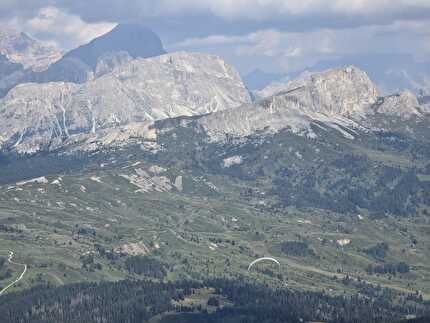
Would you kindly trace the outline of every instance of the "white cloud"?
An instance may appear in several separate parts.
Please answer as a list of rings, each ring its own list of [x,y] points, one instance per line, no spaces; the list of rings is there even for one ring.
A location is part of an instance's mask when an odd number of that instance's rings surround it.
[[[55,44],[60,47],[72,48],[87,42],[111,30],[116,24],[107,22],[93,23],[88,23],[84,21],[77,15],[70,14],[55,7],[51,6],[41,8],[34,17],[27,19],[14,18],[2,23],[17,30],[24,31],[37,38],[40,38],[51,44]]]
[[[401,19],[403,14],[408,11],[423,9],[430,9],[430,1],[426,0],[287,0],[219,0],[215,1],[211,0],[156,0],[158,1],[151,1],[150,9],[160,15],[171,15],[198,12],[198,13],[207,12],[217,16],[231,19],[240,18],[259,20],[270,19],[274,17],[285,16],[310,15],[314,14],[323,15],[383,15],[392,14],[397,19]]]
[[[427,60],[430,53],[430,22],[403,21],[384,26],[365,26],[347,29],[337,29],[323,28],[310,31],[296,32],[289,32],[272,29],[262,30],[239,36],[216,35],[200,38],[190,38],[169,47],[173,49],[185,49],[221,52],[231,52],[235,56],[229,60],[238,61],[242,58],[247,57],[252,58],[256,61],[265,61],[282,68],[286,72],[297,70],[314,64],[322,60],[328,60],[350,55],[356,55],[373,53],[378,54],[390,53],[395,54],[413,54],[417,59]]]
[[[211,36],[199,38],[188,38],[184,40],[174,44],[169,45],[172,48],[181,48],[197,46],[220,45],[233,44],[242,42],[246,41],[246,37],[238,36],[216,35],[211,35]]]
[[[286,70],[299,69],[320,60],[331,59],[345,55],[373,53],[409,53],[424,61],[429,61],[430,45],[430,0],[126,0],[0,0],[0,16],[7,25],[23,30],[40,39],[59,43],[61,47],[72,48],[110,30],[115,24],[105,21],[143,21],[160,34],[169,50],[183,49],[210,52],[220,55],[241,69],[246,69],[250,66],[264,66],[273,70],[281,66]]]

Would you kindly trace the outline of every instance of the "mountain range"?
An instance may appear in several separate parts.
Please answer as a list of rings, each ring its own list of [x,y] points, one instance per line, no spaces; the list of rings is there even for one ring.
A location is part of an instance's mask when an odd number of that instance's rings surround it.
[[[0,244],[14,251],[20,264],[27,264],[29,273],[9,291],[34,287],[28,297],[50,298],[49,304],[57,304],[56,292],[69,295],[58,315],[72,308],[80,288],[90,289],[100,296],[107,286],[119,288],[118,280],[197,281],[213,280],[205,288],[191,289],[189,298],[175,294],[165,304],[187,304],[201,311],[213,296],[228,307],[230,301],[217,288],[220,278],[273,287],[277,296],[278,290],[306,290],[303,295],[316,309],[307,319],[328,321],[350,316],[339,307],[309,300],[310,291],[321,293],[315,298],[333,304],[350,299],[352,304],[371,304],[372,311],[362,308],[369,322],[427,313],[430,294],[430,242],[429,227],[430,201],[430,100],[428,94],[405,90],[386,95],[365,71],[355,64],[302,73],[294,78],[280,80],[251,93],[236,70],[215,55],[184,52],[166,53],[157,35],[140,25],[119,25],[110,33],[66,54],[43,71],[34,71],[5,55],[0,56],[3,96],[0,100]],[[61,291],[43,286],[113,280],[105,285],[74,285]],[[249,263],[264,256],[277,259],[279,266],[261,263],[249,270]],[[4,260],[0,265],[0,285],[7,286],[10,282]],[[27,315],[42,316],[59,308],[53,305]],[[2,308],[14,308],[15,298],[11,296]],[[165,322],[164,317],[156,316],[153,322]],[[12,272],[19,278],[16,265]]]
[[[428,120],[430,110],[428,104],[421,104],[413,93],[408,91],[382,98],[366,73],[353,66],[306,75],[290,82],[267,87],[258,93],[259,100],[252,102],[237,72],[217,57],[204,54],[174,53],[151,58],[131,60],[103,76],[81,85],[71,83],[23,84],[14,88],[1,101],[0,146],[3,151],[15,151],[21,154],[28,154],[56,149],[82,135],[94,135],[100,131],[116,131],[117,127],[133,124],[135,128],[139,123],[182,116],[195,116],[210,114],[199,119],[199,123],[211,139],[218,140],[227,137],[244,137],[263,132],[272,133],[287,129],[294,134],[315,138],[314,126],[328,127],[336,130],[352,140],[357,132],[393,130],[390,124],[380,124],[378,120],[391,117],[407,120],[411,119]]]
[[[366,71],[374,83],[381,95],[389,95],[394,94],[405,89],[409,90],[417,95],[427,95],[430,91],[430,80],[428,76],[430,72],[430,64],[427,62],[420,62],[411,55],[401,54],[369,54],[365,55],[350,55],[336,59],[319,61],[315,64],[302,69],[294,70],[288,73],[271,73],[257,69],[243,76],[244,83],[252,91],[257,92],[270,85],[283,84],[292,79],[298,78],[303,74],[321,72],[325,70],[352,65]]]

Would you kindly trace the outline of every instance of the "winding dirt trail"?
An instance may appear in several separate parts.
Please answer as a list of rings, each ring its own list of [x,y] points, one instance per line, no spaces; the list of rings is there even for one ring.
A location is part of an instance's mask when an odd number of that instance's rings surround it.
[[[8,289],[12,287],[20,281],[22,280],[27,270],[27,265],[14,262],[12,259],[13,259],[14,253],[13,251],[9,251],[9,256],[8,261],[10,264],[24,267],[24,269],[20,276],[15,280],[11,283],[5,287],[0,291],[0,296],[4,294]]]

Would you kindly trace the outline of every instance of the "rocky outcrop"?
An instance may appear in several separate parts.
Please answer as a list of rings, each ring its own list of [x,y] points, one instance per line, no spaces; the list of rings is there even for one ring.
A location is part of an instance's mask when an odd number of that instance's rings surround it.
[[[249,95],[237,72],[218,57],[204,54],[175,53],[147,59],[136,59],[95,80],[81,85],[61,82],[41,84],[21,84],[9,92],[7,96],[0,101],[0,150],[9,149],[22,153],[31,153],[48,149],[52,146],[57,147],[72,136],[83,134],[93,134],[103,129],[111,129],[131,123],[183,116],[199,115],[237,107],[245,103],[250,103]]]
[[[1,28],[0,33],[0,54],[4,55],[12,62],[21,64],[24,68],[28,68],[35,71],[40,71],[45,69],[52,63],[60,59],[62,55],[61,51],[51,46],[43,44],[24,33],[13,30]]]
[[[388,96],[380,99],[375,109],[377,113],[404,118],[409,118],[412,116],[421,116],[424,112],[421,107],[416,96],[410,91],[405,90],[397,94]]]
[[[273,87],[270,86],[258,93],[260,96],[267,97],[279,94],[287,93],[291,96],[299,98],[308,112],[322,113],[327,115],[342,116],[352,116],[366,113],[369,107],[377,101],[378,95],[376,88],[368,77],[366,73],[353,66],[350,66],[343,69],[333,69],[318,73],[305,75],[295,80],[290,81],[283,86],[279,84]]]
[[[335,129],[347,138],[353,139],[357,130],[367,131],[374,128],[374,115],[380,115],[407,119],[413,116],[422,117],[430,111],[424,107],[419,105],[417,98],[410,92],[406,91],[384,98],[379,98],[375,87],[368,77],[366,73],[351,66],[343,69],[334,69],[319,73],[306,75],[282,85],[271,86],[258,93],[269,97],[261,99],[252,105],[246,105],[234,110],[218,112],[200,119],[199,122],[210,138],[215,141],[223,140],[228,137],[244,137],[260,133],[273,133],[287,128],[292,133],[313,138],[317,137],[312,126]]]

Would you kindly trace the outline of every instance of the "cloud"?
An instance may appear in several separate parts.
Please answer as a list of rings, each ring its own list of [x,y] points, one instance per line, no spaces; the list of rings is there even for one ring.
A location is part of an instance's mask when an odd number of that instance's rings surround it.
[[[281,69],[288,71],[311,65],[318,60],[333,59],[344,55],[375,53],[406,53],[425,61],[429,61],[430,45],[430,0],[126,0],[0,0],[0,22],[25,31],[41,39],[58,43],[61,47],[69,48],[82,44],[112,28],[115,23],[126,21],[141,21],[158,33],[169,50],[189,50],[211,52],[220,55],[243,71],[249,70],[252,66],[270,70]]]
[[[0,5],[0,16],[16,15],[28,17],[44,7],[54,6],[72,14],[76,15],[90,23],[108,21],[118,22],[126,20],[141,20],[154,27],[177,32],[186,32],[190,35],[215,34],[217,31],[225,35],[229,29],[234,34],[248,32],[258,29],[301,30],[308,29],[334,27],[353,27],[372,24],[389,24],[399,20],[413,20],[428,19],[430,15],[430,1],[426,0],[215,0],[91,0],[1,0]]]
[[[389,14],[400,19],[407,12],[413,12],[418,15],[418,10],[426,9],[430,9],[430,2],[426,0],[347,0],[291,0],[287,1],[283,0],[220,0],[216,1],[210,0],[158,0],[151,7],[158,15],[162,14],[173,15],[177,14],[200,13],[208,12],[214,15],[230,19],[234,19],[241,18],[255,20],[270,20],[277,16],[320,15],[354,15],[383,16]]]
[[[270,29],[261,30],[240,36],[216,35],[200,38],[190,38],[166,47],[172,50],[199,50],[213,52],[220,55],[227,55],[229,62],[241,67],[241,63],[247,56],[249,61],[254,61],[262,67],[269,65],[269,69],[280,68],[285,72],[297,71],[312,65],[322,60],[332,60],[347,56],[375,54],[405,54],[412,55],[416,58],[427,61],[430,53],[430,21],[399,21],[388,25],[379,26],[375,25],[344,29],[322,28],[308,31],[292,32]]]
[[[88,23],[84,21],[77,15],[70,14],[55,7],[51,6],[39,9],[36,15],[27,19],[15,17],[1,23],[18,30],[26,32],[35,37],[60,47],[69,49],[87,42],[111,30],[117,24],[105,22],[93,23]]]
[[[112,21],[117,22],[135,20],[142,21],[157,32],[165,43],[177,43],[187,38],[201,39],[210,36],[232,36],[245,35],[261,30],[278,30],[284,32],[301,32],[325,29],[344,29],[375,25],[390,25],[399,21],[425,21],[430,19],[430,1],[426,0],[127,0],[127,5],[124,5],[124,0],[56,0],[57,6],[81,17],[88,22]],[[214,38],[207,41],[224,41]]]

